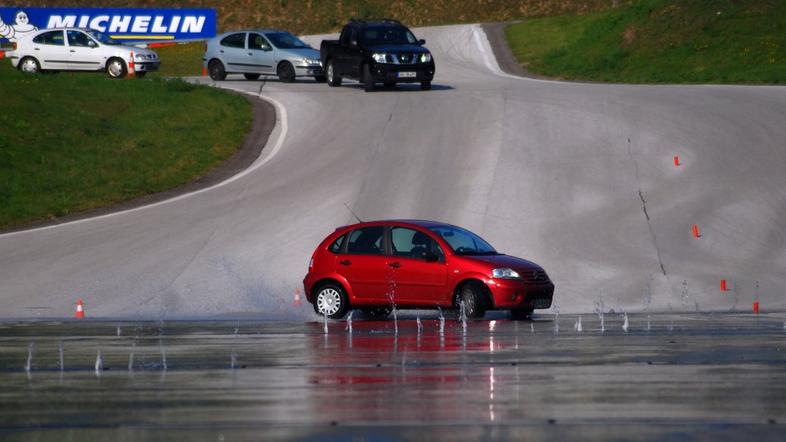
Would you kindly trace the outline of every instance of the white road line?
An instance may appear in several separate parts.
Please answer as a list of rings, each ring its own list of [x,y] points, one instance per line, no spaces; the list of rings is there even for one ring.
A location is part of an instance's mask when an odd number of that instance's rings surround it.
[[[0,238],[42,231],[118,216],[151,208],[171,203],[227,185],[255,171],[272,159],[282,147],[288,131],[288,119],[285,107],[278,101],[271,97],[244,91],[236,91],[264,99],[274,104],[277,116],[276,126],[271,134],[279,132],[271,149],[271,140],[269,139],[262,150],[262,154],[246,169],[220,182],[208,187],[183,194],[164,200],[146,205],[107,214],[46,226],[0,234]]]

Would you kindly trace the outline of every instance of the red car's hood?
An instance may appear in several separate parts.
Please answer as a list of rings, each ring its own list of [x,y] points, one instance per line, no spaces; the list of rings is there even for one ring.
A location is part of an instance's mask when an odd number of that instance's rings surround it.
[[[461,258],[485,262],[496,268],[506,267],[515,270],[541,270],[542,268],[538,265],[532,262],[519,258],[507,255],[462,255]]]

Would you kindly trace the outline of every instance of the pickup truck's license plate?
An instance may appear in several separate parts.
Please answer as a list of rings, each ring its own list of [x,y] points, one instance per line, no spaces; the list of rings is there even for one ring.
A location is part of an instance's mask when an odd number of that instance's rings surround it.
[[[398,72],[398,77],[401,78],[413,78],[417,76],[416,72]]]

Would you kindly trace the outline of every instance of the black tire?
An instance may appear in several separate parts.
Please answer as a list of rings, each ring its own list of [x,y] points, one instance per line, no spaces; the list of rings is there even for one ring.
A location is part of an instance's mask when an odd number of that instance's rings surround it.
[[[18,70],[24,73],[29,74],[34,74],[41,72],[40,62],[39,64],[38,60],[32,57],[23,57],[17,66]]]
[[[326,73],[328,85],[331,87],[337,87],[341,86],[342,82],[342,78],[339,74],[335,72],[335,66],[333,60],[328,60],[326,64]]]
[[[462,286],[455,299],[455,307],[459,316],[461,309],[461,303],[463,300],[465,313],[468,318],[483,318],[485,314],[487,306],[486,299],[486,291],[477,283],[467,283]]]
[[[380,308],[366,308],[361,310],[364,315],[371,319],[378,320],[387,318],[392,312],[392,307],[382,307]]]
[[[227,75],[225,68],[223,64],[220,60],[212,60],[208,66],[208,72],[211,79],[215,81],[222,81],[226,79]]]
[[[332,319],[338,319],[343,318],[350,308],[348,298],[343,288],[339,285],[335,283],[327,283],[318,287],[315,292],[313,306],[314,310],[319,316],[323,316],[327,311],[327,316]]]
[[[252,80],[250,81],[257,80],[260,78],[260,74],[256,74],[246,73],[248,74],[244,74],[244,77],[248,80]]]
[[[278,64],[277,70],[277,74],[280,81],[286,83],[290,83],[294,82],[296,77],[295,70],[291,63],[287,61],[284,61]]]
[[[422,82],[421,83],[421,90],[431,90],[432,87],[431,82],[432,81],[424,81]]]
[[[324,83],[327,81],[327,77],[324,75],[316,75],[314,78],[317,83]]]
[[[374,81],[370,71],[370,68],[368,64],[364,64],[363,67],[362,76],[363,84],[365,92],[372,92],[374,89]]]
[[[511,319],[516,320],[523,320],[531,318],[534,309],[530,307],[529,308],[511,309],[510,313],[511,315]]]
[[[116,79],[125,78],[128,73],[128,69],[126,64],[124,60],[117,57],[113,57],[108,60],[105,67],[106,68],[106,72],[109,78]]]
[[[389,81],[385,81],[387,82],[384,82],[384,87],[387,89],[392,89],[396,87],[396,82]]]

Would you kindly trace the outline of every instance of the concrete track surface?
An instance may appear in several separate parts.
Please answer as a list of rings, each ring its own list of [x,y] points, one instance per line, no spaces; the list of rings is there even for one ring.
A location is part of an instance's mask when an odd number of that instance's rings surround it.
[[[231,183],[156,206],[55,227],[0,236],[0,315],[5,317],[70,316],[77,296],[85,299],[88,316],[181,317],[251,312],[262,317],[310,317],[310,307],[291,308],[293,295],[300,286],[313,248],[334,228],[354,221],[345,203],[366,220],[385,218],[424,218],[450,222],[478,232],[502,252],[534,260],[544,266],[556,284],[556,302],[561,311],[591,311],[602,298],[605,308],[636,310],[748,309],[757,295],[763,310],[786,308],[786,246],[784,239],[786,212],[786,87],[645,86],[565,83],[511,77],[500,72],[481,27],[464,25],[415,30],[435,55],[438,73],[432,92],[422,92],[412,85],[368,94],[352,83],[336,89],[304,79],[293,85],[231,77],[217,86],[260,95],[277,103],[280,121],[258,163]],[[693,239],[692,224],[697,224],[702,237]],[[720,279],[727,279],[728,292],[719,291]]]

